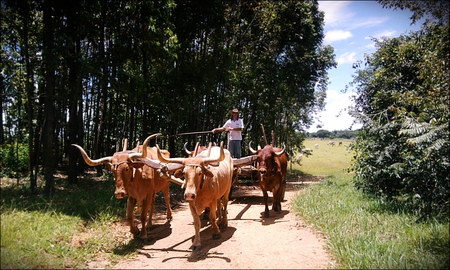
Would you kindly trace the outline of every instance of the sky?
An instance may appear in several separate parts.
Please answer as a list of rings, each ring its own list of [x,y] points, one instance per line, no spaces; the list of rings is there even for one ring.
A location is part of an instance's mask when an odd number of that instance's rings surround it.
[[[337,68],[333,68],[328,71],[329,83],[327,89],[327,94],[325,110],[314,118],[319,118],[320,122],[316,120],[312,126],[306,131],[311,132],[315,132],[320,129],[324,129],[329,131],[350,129],[355,130],[362,126],[358,124],[352,126],[353,119],[347,112],[347,108],[352,104],[350,96],[355,94],[350,87],[344,94],[342,91],[353,79],[356,70],[352,68],[352,64],[359,60],[363,60],[364,54],[373,54],[376,50],[372,38],[388,37],[387,38],[397,37],[403,34],[407,34],[411,31],[416,31],[420,29],[422,21],[411,26],[410,18],[412,14],[409,10],[396,10],[384,8],[376,1],[319,1],[319,9],[325,12],[325,21],[324,32],[325,36],[323,45],[330,45],[334,48],[334,52],[336,56]],[[317,125],[323,126],[319,129]]]

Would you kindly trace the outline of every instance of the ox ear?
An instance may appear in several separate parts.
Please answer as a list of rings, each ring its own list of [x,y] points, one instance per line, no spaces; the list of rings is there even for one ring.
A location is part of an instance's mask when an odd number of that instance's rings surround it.
[[[179,169],[175,171],[174,176],[174,177],[179,178],[183,177],[184,176],[183,171],[182,169]]]
[[[212,176],[213,178],[213,173],[208,169],[205,168],[203,172],[204,175],[211,178]]]
[[[128,162],[129,165],[134,168],[142,168],[144,165],[144,163],[142,162]]]
[[[108,168],[111,172],[114,170],[114,165],[113,167],[112,163],[109,162],[107,163],[106,164]]]

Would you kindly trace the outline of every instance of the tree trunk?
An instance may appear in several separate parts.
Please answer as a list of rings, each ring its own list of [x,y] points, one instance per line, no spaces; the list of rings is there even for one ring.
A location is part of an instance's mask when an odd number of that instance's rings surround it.
[[[33,105],[34,101],[34,86],[33,84],[34,70],[30,62],[29,48],[28,29],[29,20],[28,9],[25,9],[25,12],[23,13],[24,37],[24,49],[25,59],[26,71],[27,80],[26,78],[27,100],[27,105],[28,134],[31,134],[28,137],[29,162],[28,166],[28,170],[30,174],[30,188],[31,192],[34,192],[37,186],[36,176],[33,170],[33,166],[35,163],[35,156],[33,152],[34,148],[33,144],[34,140],[32,134],[34,134],[33,129],[34,109]]]
[[[54,146],[53,144],[55,119],[54,96],[54,77],[53,36],[52,13],[52,0],[46,0],[44,3],[44,38],[43,43],[44,47],[43,54],[45,81],[45,94],[44,115],[43,146],[43,154],[44,172],[45,186],[44,190],[47,196],[53,195],[54,191],[54,159],[53,150]]]
[[[4,78],[3,74],[4,73],[0,74],[0,116],[2,120],[3,118],[3,98],[5,90]],[[4,136],[4,127],[3,122],[0,128],[0,144],[2,147],[5,143]]]
[[[77,15],[76,11],[79,8],[72,7],[69,11],[69,15],[67,21],[68,29],[72,36],[71,35],[72,44],[70,44],[69,63],[68,63],[70,72],[69,77],[69,85],[70,89],[69,98],[69,141],[68,152],[69,156],[68,173],[68,180],[70,184],[77,184],[77,163],[79,155],[78,150],[70,145],[73,144],[79,144],[78,135],[78,114],[82,113],[78,111],[78,103],[81,96],[81,89],[78,82],[81,78],[79,75],[80,67],[79,69],[80,42],[76,33],[77,23]],[[73,4],[76,5],[77,1]]]

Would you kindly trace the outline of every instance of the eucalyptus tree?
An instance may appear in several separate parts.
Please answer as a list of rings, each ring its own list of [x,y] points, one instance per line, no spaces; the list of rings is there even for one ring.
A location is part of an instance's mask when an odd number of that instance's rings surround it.
[[[300,144],[301,139],[296,136],[297,132],[303,130],[310,125],[314,112],[323,108],[326,86],[328,81],[327,70],[337,65],[334,59],[333,47],[328,46],[322,47],[323,35],[324,14],[318,10],[318,1],[242,1],[240,8],[235,8],[233,23],[230,32],[234,33],[234,43],[231,47],[234,66],[230,73],[229,106],[239,104],[242,108],[243,114],[248,116],[247,120],[249,137],[254,141],[258,141],[261,135],[260,124],[264,125],[267,131],[274,130],[281,143],[291,142],[290,149]]]

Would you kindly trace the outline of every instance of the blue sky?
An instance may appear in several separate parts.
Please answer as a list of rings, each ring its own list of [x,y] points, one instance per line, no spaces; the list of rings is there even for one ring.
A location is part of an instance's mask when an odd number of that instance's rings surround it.
[[[384,37],[395,37],[420,29],[422,21],[411,26],[410,18],[412,14],[409,10],[396,10],[383,8],[377,1],[319,1],[319,9],[325,12],[324,45],[330,45],[334,47],[334,51],[338,64],[337,68],[329,70],[329,83],[327,92],[326,105],[326,109],[315,117],[320,119],[321,123],[316,120],[308,131],[315,132],[320,129],[324,129],[329,131],[349,129],[353,120],[345,110],[351,103],[350,96],[355,93],[350,89],[345,93],[340,92],[352,81],[352,76],[355,72],[351,65],[358,60],[363,60],[364,54],[370,54],[375,52],[374,44],[371,39],[371,37],[379,38]],[[360,125],[356,125],[352,127],[353,130],[360,127]],[[317,128],[318,123],[322,125],[322,128]]]

